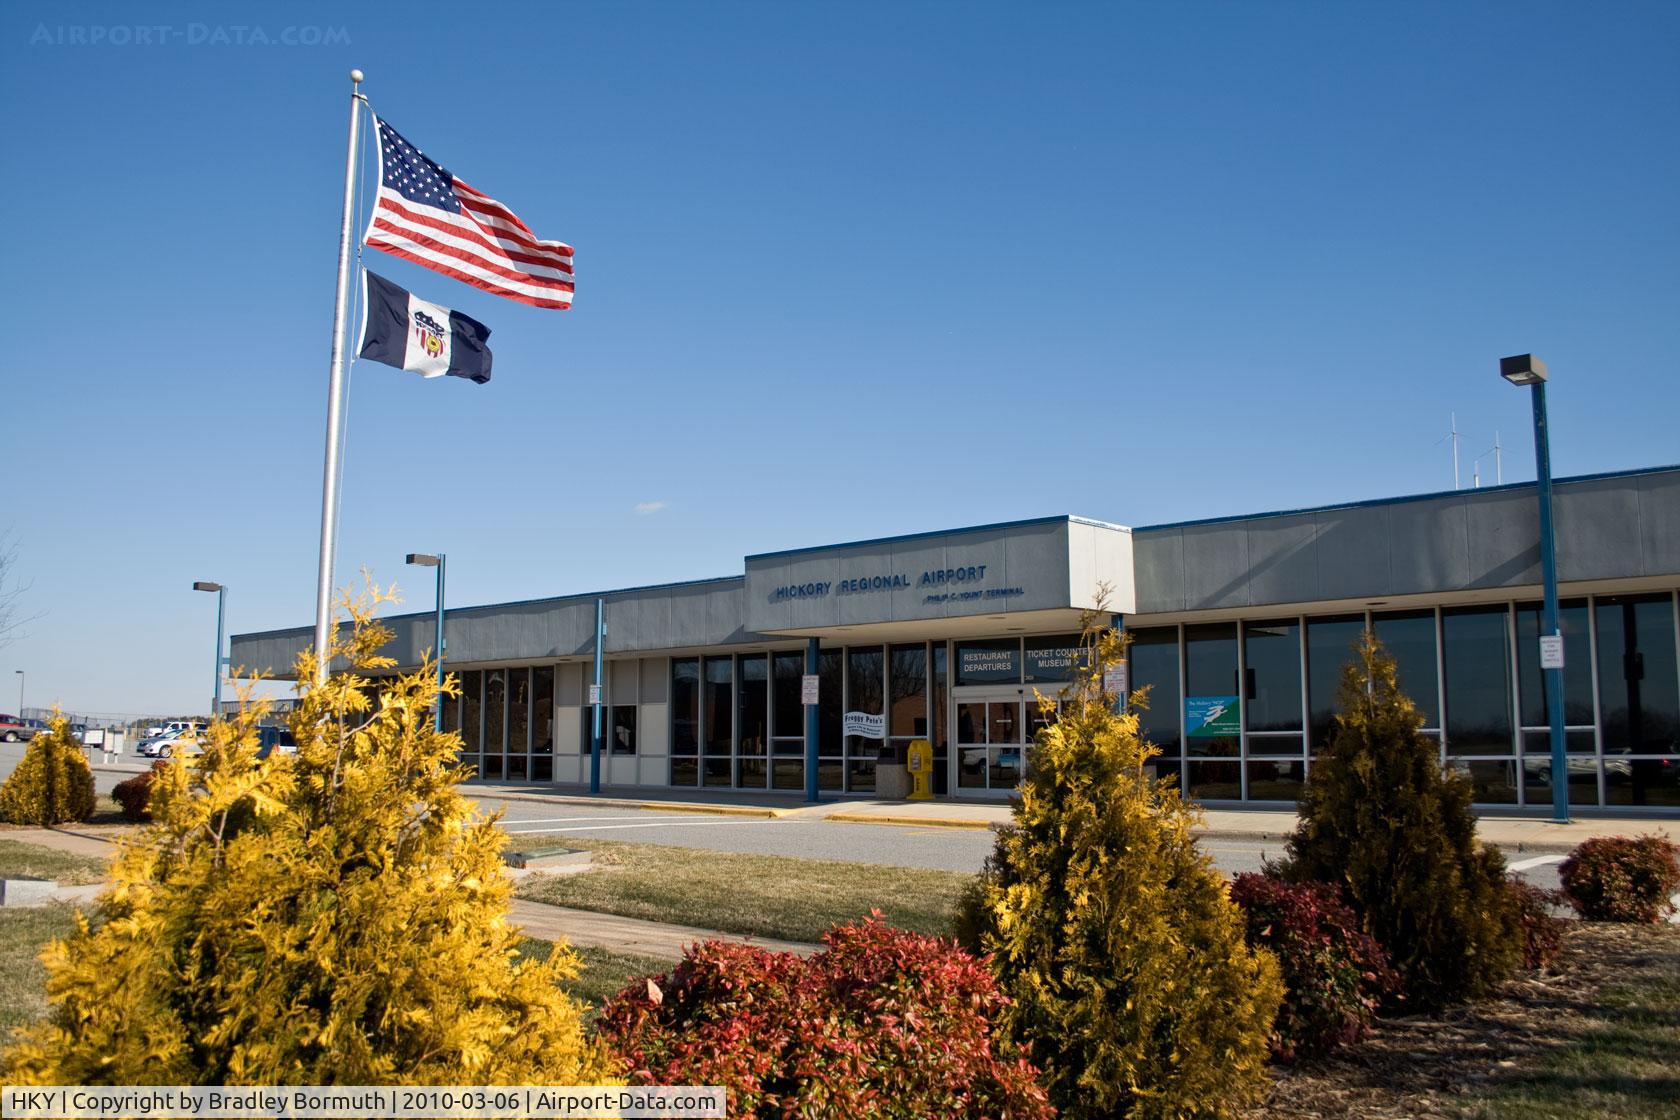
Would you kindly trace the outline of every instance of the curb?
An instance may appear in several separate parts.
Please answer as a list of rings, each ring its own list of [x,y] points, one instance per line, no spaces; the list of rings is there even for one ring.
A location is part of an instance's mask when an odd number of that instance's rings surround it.
[[[821,819],[834,822],[890,825],[916,827],[937,827],[961,829],[991,829],[997,826],[996,822],[948,818],[852,813],[830,813]]]
[[[488,787],[463,787],[462,792],[467,796],[482,796],[500,800],[553,805],[575,805],[611,808],[624,808],[663,812],[674,812],[773,819],[779,819],[797,814],[801,810],[758,807],[714,805],[698,803],[645,801],[623,798],[609,798],[569,795],[544,795],[494,791]]]

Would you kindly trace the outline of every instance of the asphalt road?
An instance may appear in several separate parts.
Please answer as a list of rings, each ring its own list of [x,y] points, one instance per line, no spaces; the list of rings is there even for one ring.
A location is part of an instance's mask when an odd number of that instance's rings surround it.
[[[912,827],[813,820],[713,816],[645,809],[509,800],[477,795],[467,787],[485,809],[504,811],[503,825],[513,836],[552,836],[557,844],[570,837],[655,843],[707,850],[839,860],[879,865],[919,867],[971,873],[979,870],[992,845],[992,833],[982,829]],[[1260,870],[1264,858],[1281,856],[1281,841],[1205,838],[1201,843],[1224,875]],[[1558,855],[1535,855],[1505,850],[1511,868],[1542,887],[1556,888]],[[7,776],[23,752],[23,744],[0,744],[0,777]],[[96,788],[104,794],[130,773],[96,770]]]

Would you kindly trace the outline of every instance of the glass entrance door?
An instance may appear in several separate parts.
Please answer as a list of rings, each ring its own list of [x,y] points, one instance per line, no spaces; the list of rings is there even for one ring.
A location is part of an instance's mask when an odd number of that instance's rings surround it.
[[[1004,796],[1014,791],[1022,779],[1026,754],[1034,733],[1045,722],[1032,691],[1018,687],[999,688],[963,688],[955,690],[953,730],[956,748],[952,762],[955,768],[950,787],[959,795],[995,794]]]

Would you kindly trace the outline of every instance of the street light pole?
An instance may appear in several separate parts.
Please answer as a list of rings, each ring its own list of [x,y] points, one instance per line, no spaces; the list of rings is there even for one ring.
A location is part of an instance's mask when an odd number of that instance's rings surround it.
[[[1514,385],[1530,387],[1535,440],[1540,543],[1543,589],[1543,610],[1540,661],[1545,678],[1550,735],[1554,822],[1569,824],[1567,750],[1565,730],[1562,638],[1558,620],[1558,591],[1546,398],[1547,369],[1542,360],[1531,354],[1501,358],[1500,375]]]
[[[194,591],[216,592],[218,600],[216,645],[215,650],[215,674],[210,719],[220,719],[220,694],[225,660],[222,652],[224,635],[225,611],[225,585],[207,581],[196,581],[193,585]]]
[[[20,721],[24,718],[24,696],[25,674],[24,670],[19,669],[15,671],[19,678],[19,702],[17,715]]]
[[[437,664],[437,677],[438,693],[434,702],[434,728],[439,733],[443,732],[442,707],[444,672],[443,662],[445,650],[444,626],[445,622],[445,588],[446,554],[433,554],[407,554],[405,563],[421,566],[433,566],[437,567],[436,588],[436,627],[434,654]]]

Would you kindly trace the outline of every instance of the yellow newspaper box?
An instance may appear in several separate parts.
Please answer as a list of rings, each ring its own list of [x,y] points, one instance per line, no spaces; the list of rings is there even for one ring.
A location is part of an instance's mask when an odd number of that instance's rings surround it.
[[[931,800],[933,796],[931,786],[933,759],[931,745],[927,739],[914,739],[907,746],[907,768],[913,784],[907,800]]]

